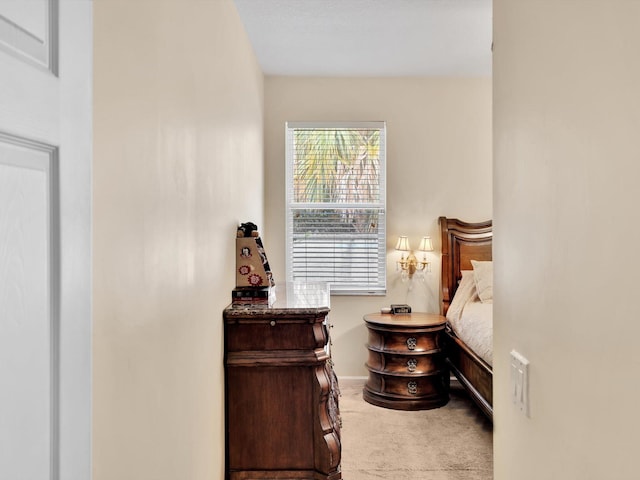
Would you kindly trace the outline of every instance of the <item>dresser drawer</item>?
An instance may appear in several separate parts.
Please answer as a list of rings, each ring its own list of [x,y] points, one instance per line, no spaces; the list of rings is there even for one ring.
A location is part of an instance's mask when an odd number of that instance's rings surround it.
[[[275,317],[266,319],[262,318],[241,319],[231,318],[226,320],[226,326],[225,347],[228,352],[245,351],[295,350],[323,348],[329,339],[324,315],[311,320],[301,321]]]

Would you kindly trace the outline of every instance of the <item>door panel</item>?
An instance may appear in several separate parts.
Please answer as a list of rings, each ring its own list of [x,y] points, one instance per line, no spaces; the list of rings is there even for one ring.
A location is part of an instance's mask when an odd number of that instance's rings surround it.
[[[3,0],[0,12],[0,46],[10,53],[23,58],[25,60],[57,74],[57,48],[56,41],[57,37],[58,13],[56,0]]]
[[[39,479],[52,478],[51,474],[58,462],[57,453],[58,423],[57,418],[58,364],[55,346],[58,338],[58,307],[59,303],[57,280],[60,275],[57,258],[57,212],[55,196],[55,148],[0,134],[0,206],[0,231],[3,237],[0,241],[0,303],[4,312],[0,327],[0,378],[3,384],[0,392],[0,463],[3,478],[28,478]]]

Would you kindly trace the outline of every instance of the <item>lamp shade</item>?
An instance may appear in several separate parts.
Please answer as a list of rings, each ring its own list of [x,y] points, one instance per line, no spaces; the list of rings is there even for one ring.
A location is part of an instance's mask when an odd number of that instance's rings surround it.
[[[425,236],[421,239],[418,250],[427,252],[428,251],[433,251],[433,247],[432,244],[431,239],[429,236]]]
[[[406,236],[399,236],[395,249],[399,251],[410,251],[410,247],[408,237]]]

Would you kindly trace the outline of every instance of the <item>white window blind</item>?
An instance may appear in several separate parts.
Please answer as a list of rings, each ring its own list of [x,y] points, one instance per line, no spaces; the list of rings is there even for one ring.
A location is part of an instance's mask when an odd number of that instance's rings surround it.
[[[286,128],[287,186],[286,193],[287,281],[320,281],[330,283],[332,294],[384,294],[386,290],[385,227],[386,190],[385,185],[385,122],[322,123],[288,122]]]

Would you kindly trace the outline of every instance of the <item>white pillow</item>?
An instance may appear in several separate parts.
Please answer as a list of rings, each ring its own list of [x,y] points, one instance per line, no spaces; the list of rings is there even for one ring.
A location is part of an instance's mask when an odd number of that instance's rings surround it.
[[[477,296],[474,278],[471,271],[461,271],[462,276],[455,294],[446,313],[446,317],[452,324],[458,321],[467,302],[475,298],[477,302]]]
[[[470,260],[473,267],[474,277],[477,293],[482,303],[492,303],[493,295],[493,268],[492,261],[484,261]]]

